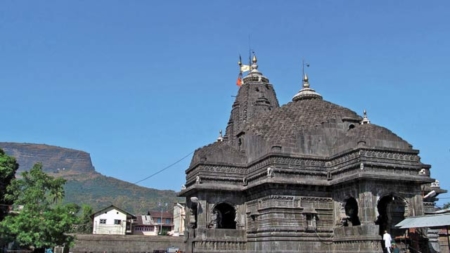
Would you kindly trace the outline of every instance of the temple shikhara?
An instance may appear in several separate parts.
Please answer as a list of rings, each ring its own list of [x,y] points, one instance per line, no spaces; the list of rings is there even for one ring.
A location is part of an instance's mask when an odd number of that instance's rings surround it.
[[[310,84],[308,76],[304,74],[301,87],[290,103],[280,106],[273,85],[258,69],[256,55],[249,66],[241,69],[248,70],[248,74],[239,80],[239,90],[232,107],[225,133],[212,143],[196,150],[186,174],[186,182],[179,196],[186,197],[187,208],[185,240],[187,252],[350,252],[383,253],[382,235],[386,229],[398,243],[406,243],[405,229],[400,229],[394,226],[408,217],[425,215],[434,211],[436,197],[445,190],[440,189],[438,182],[430,176],[430,165],[420,162],[419,151],[406,141],[389,130],[370,121],[365,110],[362,116],[351,110],[325,100]],[[437,244],[437,232],[427,228],[424,233],[417,233],[417,243],[421,249],[432,249]]]

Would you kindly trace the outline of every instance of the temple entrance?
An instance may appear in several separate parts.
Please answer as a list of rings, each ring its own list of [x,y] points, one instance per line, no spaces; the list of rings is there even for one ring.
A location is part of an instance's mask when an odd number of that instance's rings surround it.
[[[377,207],[379,215],[376,222],[379,226],[379,233],[381,237],[386,229],[391,235],[393,239],[396,236],[402,235],[402,231],[401,231],[394,226],[404,219],[405,207],[405,202],[401,199],[392,195],[381,198],[378,203]]]
[[[350,197],[346,202],[345,207],[345,213],[348,218],[347,221],[347,227],[348,225],[353,226],[357,226],[361,225],[358,215],[358,204],[354,197]]]
[[[236,216],[235,212],[234,207],[230,205],[225,203],[221,203],[221,204],[216,205],[213,212],[215,213],[216,217],[216,228],[232,229],[236,229],[235,214]]]

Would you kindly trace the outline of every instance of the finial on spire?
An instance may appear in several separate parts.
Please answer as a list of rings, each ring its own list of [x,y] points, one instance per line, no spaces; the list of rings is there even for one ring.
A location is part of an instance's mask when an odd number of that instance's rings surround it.
[[[367,116],[367,112],[365,109],[363,112],[363,118],[361,122],[361,124],[370,124],[370,121]]]
[[[242,66],[241,54],[240,56],[239,54],[239,58],[238,65],[241,66]]]
[[[310,85],[309,84],[309,80],[307,75],[305,72],[303,79],[303,86],[304,88],[308,88]]]
[[[257,58],[255,53],[253,52],[252,51],[253,54],[252,63],[256,63],[255,64],[257,63]]]
[[[322,99],[322,96],[314,90],[315,89],[310,88],[309,80],[308,76],[304,71],[305,64],[303,60],[303,69],[302,67],[303,72],[302,89],[293,97],[293,101],[303,100],[308,99]],[[307,67],[309,67],[309,64],[306,64]]]
[[[218,142],[222,142],[224,139],[222,135],[222,130],[220,130],[219,133],[219,137],[217,139]]]

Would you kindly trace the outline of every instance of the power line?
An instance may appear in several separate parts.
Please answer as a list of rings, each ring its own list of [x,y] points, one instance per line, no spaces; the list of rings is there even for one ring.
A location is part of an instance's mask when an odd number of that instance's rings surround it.
[[[135,184],[139,183],[148,179],[166,170],[180,162],[195,152],[193,151],[191,152],[175,162],[154,173],[149,176],[134,183]]]

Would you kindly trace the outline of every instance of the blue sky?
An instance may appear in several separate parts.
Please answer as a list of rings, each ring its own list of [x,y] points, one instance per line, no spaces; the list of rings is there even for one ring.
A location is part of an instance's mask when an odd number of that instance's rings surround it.
[[[220,129],[225,129],[233,101],[238,89],[235,83],[238,72],[237,60],[239,53],[247,57],[249,46],[256,52],[260,69],[273,84],[281,104],[288,103],[300,88],[302,58],[310,63],[309,73],[311,86],[327,100],[349,108],[361,114],[365,108],[372,123],[387,127],[421,151],[422,162],[432,165],[432,176],[440,180],[442,187],[449,189],[450,137],[449,81],[450,65],[449,1],[439,1],[175,1],[5,1],[0,4],[0,108],[1,112],[0,141],[41,143],[83,150],[90,153],[97,172],[131,182],[136,182],[171,164],[198,148],[216,140]],[[138,184],[150,188],[179,190],[185,179],[184,172],[190,162],[189,158]],[[439,203],[450,202],[450,196],[445,194]]]

